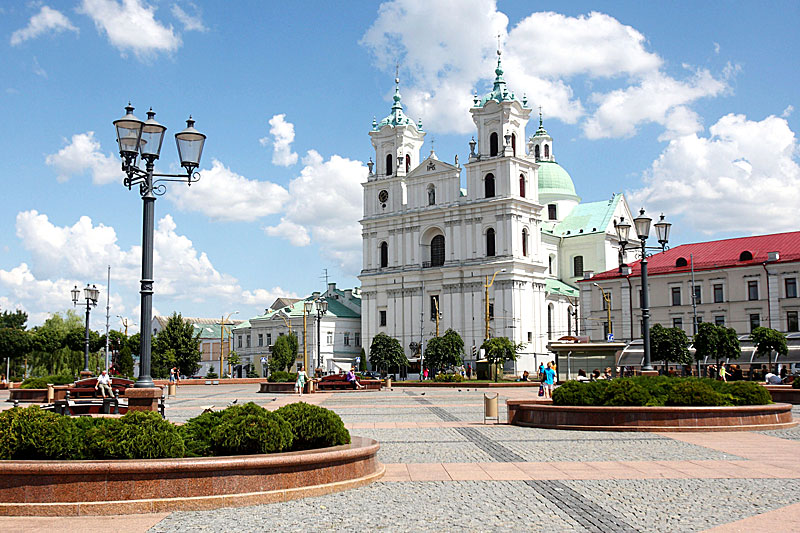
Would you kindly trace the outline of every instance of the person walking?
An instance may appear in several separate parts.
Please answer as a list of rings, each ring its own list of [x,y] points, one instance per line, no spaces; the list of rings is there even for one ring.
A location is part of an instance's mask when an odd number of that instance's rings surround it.
[[[719,367],[719,379],[725,382],[727,382],[727,378],[730,374],[727,371],[725,363],[721,363]]]
[[[304,387],[307,380],[307,376],[305,371],[303,367],[301,366],[297,374],[297,377],[295,385],[295,391],[302,397]]]
[[[544,398],[551,398],[554,386],[555,376],[555,371],[552,367],[551,363],[548,363],[547,368],[545,368],[543,372],[544,376]]]

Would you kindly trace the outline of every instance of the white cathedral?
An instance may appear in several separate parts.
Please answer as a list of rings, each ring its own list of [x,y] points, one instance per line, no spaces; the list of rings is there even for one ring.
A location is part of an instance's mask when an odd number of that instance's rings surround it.
[[[471,141],[466,171],[466,188],[462,188],[462,166],[439,160],[432,149],[426,160],[419,159],[425,131],[404,113],[397,79],[391,114],[379,122],[374,120],[369,134],[376,154],[364,187],[362,290],[362,337],[367,351],[375,335],[382,332],[399,340],[411,361],[417,361],[416,347],[436,335],[436,316],[438,312],[440,335],[449,327],[460,333],[465,343],[466,363],[481,358],[477,350],[486,338],[485,318],[488,313],[491,338],[503,336],[524,347],[516,364],[507,364],[506,372],[534,371],[540,362],[555,359],[547,350],[548,342],[567,335],[577,335],[578,293],[574,282],[588,271],[602,272],[618,266],[618,245],[613,222],[621,217],[633,219],[622,193],[600,202],[581,203],[569,174],[555,160],[553,140],[543,127],[540,113],[538,130],[526,142],[525,130],[531,110],[525,97],[521,101],[506,87],[499,55],[493,90],[481,98],[475,95],[470,112],[478,132]],[[492,279],[486,304],[486,286]]]

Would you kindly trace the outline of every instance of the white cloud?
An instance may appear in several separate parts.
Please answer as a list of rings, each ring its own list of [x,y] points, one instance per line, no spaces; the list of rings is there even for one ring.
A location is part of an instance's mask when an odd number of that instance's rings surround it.
[[[172,8],[172,13],[183,25],[185,31],[192,31],[205,32],[209,29],[203,24],[199,9],[195,4],[190,4],[195,13],[192,16],[179,6],[176,3]]]
[[[403,100],[410,116],[423,118],[426,129],[467,134],[475,129],[467,109],[473,92],[487,93],[495,75],[497,41],[491,36],[500,35],[504,73],[509,89],[519,97],[526,93],[531,107],[542,105],[545,115],[573,124],[588,116],[583,130],[590,138],[631,135],[641,123],[656,122],[666,126],[668,138],[700,128],[698,117],[686,106],[700,98],[718,95],[727,87],[726,78],[736,73],[735,68],[725,70],[719,80],[705,70],[693,71],[685,81],[667,75],[659,55],[647,49],[646,37],[640,32],[608,15],[596,12],[573,17],[551,12],[534,13],[508,28],[508,17],[497,9],[495,0],[481,0],[429,2],[425,0],[392,0],[381,5],[377,18],[360,42],[371,51],[380,67],[391,73],[397,61],[411,76],[402,86]],[[602,80],[607,92],[595,94],[587,103],[575,96],[575,89],[590,85],[595,80]]]
[[[361,229],[359,223],[362,213],[362,182],[366,181],[367,169],[362,163],[334,155],[326,162],[317,151],[310,150],[303,159],[304,166],[299,176],[289,184],[290,197],[279,225],[265,228],[267,234],[283,237],[295,246],[304,246],[311,239],[320,246],[322,254],[334,260],[346,271],[357,271],[361,263]]]
[[[83,0],[80,11],[92,18],[98,31],[105,32],[111,44],[120,50],[124,54],[129,51],[134,53],[139,59],[144,59],[161,52],[171,53],[177,50],[182,44],[180,37],[175,34],[171,25],[167,27],[155,19],[155,8],[147,5],[143,0],[122,0],[121,4],[114,0]]]
[[[56,153],[48,155],[45,160],[46,164],[55,168],[58,172],[57,178],[59,182],[64,182],[74,175],[82,175],[88,171],[92,176],[93,183],[100,185],[111,183],[116,181],[121,182],[124,177],[119,161],[112,155],[103,154],[99,143],[96,139],[93,131],[73,135],[70,143]]]
[[[201,180],[190,187],[173,185],[169,190],[168,198],[181,210],[201,212],[212,218],[220,220],[253,221],[262,217],[280,212],[289,198],[289,194],[283,187],[268,181],[250,180],[232,171],[217,160],[213,160],[211,169],[201,171]]]
[[[65,31],[72,31],[76,33],[79,31],[70,21],[67,17],[60,12],[45,5],[41,9],[37,14],[31,17],[27,26],[12,33],[10,40],[10,44],[14,46],[18,45],[27,40],[38,37],[47,32],[58,33]]]
[[[287,167],[295,164],[298,159],[297,153],[292,152],[291,148],[295,135],[293,124],[285,121],[285,114],[276,114],[269,121],[271,139],[267,137],[262,138],[258,141],[264,146],[272,144],[273,149],[272,164]]]
[[[265,309],[269,306],[273,304],[276,299],[280,297],[291,298],[299,298],[300,296],[293,292],[287,291],[278,286],[276,286],[269,290],[265,289],[258,289],[251,291],[243,291],[241,302],[247,305],[261,306]]]
[[[644,176],[645,186],[629,194],[632,205],[646,205],[654,212],[662,211],[671,216],[678,215],[696,230],[711,234],[717,232],[746,233],[762,233],[766,227],[772,232],[796,230],[800,225],[800,167],[797,161],[798,145],[795,135],[785,119],[771,116],[759,121],[748,120],[744,115],[728,114],[709,128],[709,137],[700,137],[695,133],[674,138]]]
[[[790,103],[783,111],[780,117],[787,118],[794,112],[794,107]]]
[[[40,65],[36,56],[34,56],[33,61],[33,70],[35,74],[41,77],[45,78],[49,77],[46,71]]]

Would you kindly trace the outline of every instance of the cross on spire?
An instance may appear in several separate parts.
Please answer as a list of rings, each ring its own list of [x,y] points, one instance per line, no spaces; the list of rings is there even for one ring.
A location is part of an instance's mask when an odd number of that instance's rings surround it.
[[[540,126],[541,128],[543,123],[542,118],[542,107],[540,104],[539,109],[539,118]]]

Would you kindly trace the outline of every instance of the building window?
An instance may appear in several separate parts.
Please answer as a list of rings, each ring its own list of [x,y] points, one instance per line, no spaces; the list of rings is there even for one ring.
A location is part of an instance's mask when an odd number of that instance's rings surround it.
[[[439,309],[439,295],[430,295],[430,318],[432,321],[436,321],[437,312]]]
[[[550,154],[549,146],[550,145],[546,144],[544,146],[544,155],[545,159],[549,158]]]
[[[266,339],[267,345],[268,346],[272,345],[272,335],[271,333],[267,333],[266,335]]]
[[[354,340],[355,346],[360,347],[361,345],[361,337],[360,332],[355,332],[354,335]]]
[[[445,261],[445,239],[443,235],[436,235],[431,242],[431,266],[442,266]]]
[[[557,205],[555,204],[549,204],[548,207],[548,219],[551,220],[557,220]]]
[[[549,258],[548,272],[551,276],[553,273],[553,259],[554,259],[551,255]]]
[[[609,338],[608,337],[611,332],[612,332],[610,328],[609,322],[605,321],[603,323],[603,336],[604,340]]]
[[[527,229],[524,228],[522,231],[522,250],[523,256],[528,256],[528,233]],[[550,258],[551,262],[550,268],[552,268],[552,258]]]
[[[572,309],[568,307],[567,312],[567,326],[568,326],[567,330],[567,334],[568,336],[572,336]]]
[[[489,318],[492,319],[494,318],[494,305],[495,304],[491,303],[489,305]]]
[[[724,326],[725,324],[725,317],[723,316],[714,316],[714,324],[718,326]]]
[[[497,156],[499,148],[498,138],[498,134],[494,131],[490,136],[490,156]]]
[[[603,295],[602,300],[602,309],[604,310],[608,310],[609,308],[613,309],[613,305],[612,294],[610,290]]]
[[[344,346],[350,346],[350,332],[345,332],[343,336],[343,342]]]
[[[787,311],[787,332],[797,332],[800,330],[798,322],[798,311]]]
[[[785,281],[785,290],[786,298],[797,298],[797,282],[796,278],[786,278]]]
[[[239,335],[238,338],[238,348],[242,348],[242,345],[243,339],[241,335]]]
[[[486,255],[491,257],[496,255],[495,244],[495,232],[493,228],[489,228],[486,233]]]
[[[525,177],[522,173],[519,178],[519,184],[520,196],[524,198],[525,196],[526,198],[526,192]]]
[[[251,336],[252,335],[248,334],[246,336],[246,348],[250,348],[251,346]]]
[[[760,326],[760,314],[755,313],[757,314],[750,314],[749,316],[750,330],[751,332],[756,328]]]
[[[547,319],[547,331],[548,339],[553,339],[553,306],[549,304],[548,308]]]
[[[578,277],[582,277],[584,272],[583,260],[583,256],[575,256],[573,259],[573,276]]]
[[[671,298],[672,306],[680,306],[681,304],[681,291],[680,287],[672,287],[671,290]]]
[[[530,331],[528,332],[527,333],[527,342],[532,342],[532,332]]]
[[[384,268],[388,267],[388,245],[385,241],[380,244],[380,268]]]
[[[326,341],[328,345],[333,345],[334,341],[334,334],[332,331],[328,331],[326,335]]]
[[[694,289],[694,299],[696,304],[702,304],[702,295],[701,286],[695,284]]]
[[[540,159],[540,146],[538,145],[536,145],[534,149],[535,159],[538,160]]]
[[[258,334],[258,347],[263,347],[263,334]]]
[[[393,167],[393,159],[391,154],[387,154],[386,159],[386,173],[387,177],[392,175]]]
[[[511,136],[512,153],[515,157],[516,155],[516,136],[513,132]]]
[[[409,154],[406,154],[405,158],[406,168],[406,173],[408,173],[410,171],[411,159]]]
[[[672,327],[681,329],[683,328],[683,324],[682,317],[674,317],[672,320]]]
[[[748,300],[753,301],[759,299],[758,288],[758,281],[753,280],[747,282],[748,295]]]
[[[379,310],[379,326],[386,326],[387,322],[387,315],[385,310],[381,310],[380,312]]]
[[[751,252],[747,251],[742,251],[739,257],[739,261],[749,261],[753,259],[753,256]]]
[[[714,303],[721,303],[724,301],[723,284],[713,284],[713,295]]]
[[[492,173],[488,173],[485,178],[485,197],[490,198],[495,196],[495,179]]]

